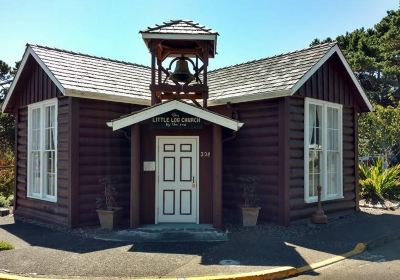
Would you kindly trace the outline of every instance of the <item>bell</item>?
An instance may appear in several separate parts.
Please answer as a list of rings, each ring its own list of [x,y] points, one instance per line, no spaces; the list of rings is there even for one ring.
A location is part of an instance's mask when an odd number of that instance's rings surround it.
[[[194,75],[191,74],[189,70],[188,63],[183,57],[178,60],[177,59],[176,66],[174,72],[170,74],[170,79],[175,82],[185,83],[189,83],[195,79]]]

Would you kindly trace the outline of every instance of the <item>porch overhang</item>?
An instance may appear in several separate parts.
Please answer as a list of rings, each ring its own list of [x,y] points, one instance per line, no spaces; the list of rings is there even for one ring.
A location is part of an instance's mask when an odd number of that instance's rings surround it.
[[[122,117],[111,121],[106,124],[115,131],[125,127],[133,125],[154,117],[171,111],[176,110],[189,114],[202,119],[221,126],[232,130],[237,131],[244,125],[238,121],[208,110],[207,109],[198,107],[179,100],[173,100],[168,102],[160,103],[155,105]]]

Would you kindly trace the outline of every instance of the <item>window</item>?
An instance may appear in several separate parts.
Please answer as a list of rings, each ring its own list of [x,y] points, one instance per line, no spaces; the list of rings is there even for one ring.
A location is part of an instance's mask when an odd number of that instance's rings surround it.
[[[28,197],[46,200],[56,202],[57,200],[57,99],[52,99],[41,102],[32,104],[28,106],[28,178],[27,193]]]
[[[304,179],[305,189],[304,198],[307,203],[315,202],[318,200],[317,189],[318,184],[322,187],[321,195],[321,199],[324,200],[343,198],[342,161],[342,105],[313,99],[306,98],[305,103],[304,136]]]

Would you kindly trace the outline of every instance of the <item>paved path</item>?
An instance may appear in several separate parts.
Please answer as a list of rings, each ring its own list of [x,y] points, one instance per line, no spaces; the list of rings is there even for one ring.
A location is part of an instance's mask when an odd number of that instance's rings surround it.
[[[175,276],[215,275],[254,271],[283,266],[293,266],[298,267],[324,259],[350,250],[359,242],[364,242],[394,230],[400,230],[400,211],[386,212],[374,211],[357,213],[322,227],[312,228],[305,224],[296,225],[286,228],[273,225],[265,225],[255,229],[234,230],[230,235],[230,241],[221,243],[145,244],[101,241],[18,221],[14,222],[12,217],[0,218],[0,240],[8,241],[15,246],[15,250],[0,252],[0,269],[16,273],[35,273],[39,275],[112,277]],[[220,261],[226,259],[239,261],[241,265],[232,266],[220,265]]]
[[[290,279],[298,280],[319,279],[344,280],[350,279],[355,280],[375,279],[386,280],[396,280],[400,279],[400,241],[398,240],[387,244],[382,247],[367,251],[350,259],[317,270],[309,274],[301,275]]]

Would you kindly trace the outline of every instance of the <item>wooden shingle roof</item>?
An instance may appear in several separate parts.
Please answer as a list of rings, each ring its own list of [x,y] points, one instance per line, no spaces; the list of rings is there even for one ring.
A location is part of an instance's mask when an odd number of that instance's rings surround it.
[[[143,100],[143,104],[147,104],[150,98],[149,83],[151,74],[149,67],[137,64],[108,59],[52,48],[36,45],[28,45],[46,66],[65,89],[74,92],[78,92],[85,98],[85,93],[121,97],[135,97],[138,101]]]
[[[179,34],[197,34],[210,35],[214,35],[218,34],[218,33],[209,28],[194,22],[190,20],[171,20],[162,24],[157,24],[144,30],[140,31],[140,33],[158,33]]]
[[[151,79],[151,69],[146,66],[82,54],[58,49],[28,44],[21,65],[7,95],[1,111],[5,110],[28,57],[32,55],[64,95],[87,98],[146,105],[150,105],[150,93],[149,86]],[[224,104],[228,102],[234,103],[273,98],[293,95],[306,80],[330,57],[334,54],[338,54],[368,108],[372,111],[372,106],[337,45],[333,43],[328,43],[301,50],[218,69],[208,73],[209,98],[209,106]]]
[[[283,54],[217,69],[209,72],[208,76],[209,92],[209,103],[222,103],[236,99],[243,99],[251,97],[255,99],[261,99],[262,96],[269,97],[285,96],[290,89],[336,44],[328,43],[301,50]]]

